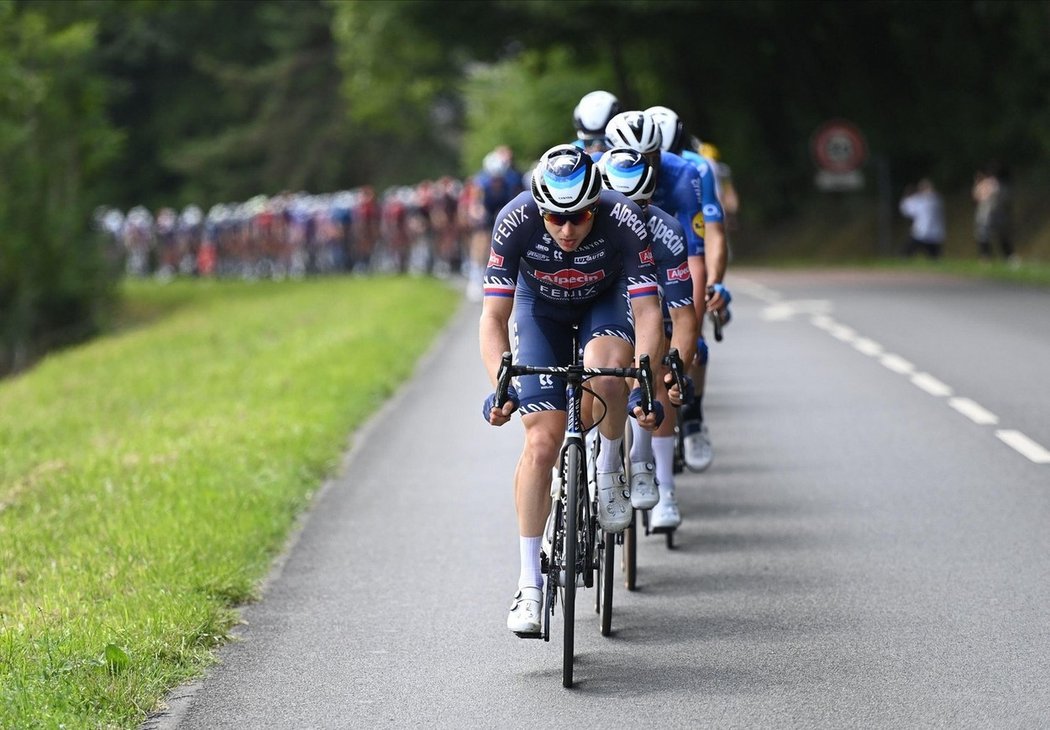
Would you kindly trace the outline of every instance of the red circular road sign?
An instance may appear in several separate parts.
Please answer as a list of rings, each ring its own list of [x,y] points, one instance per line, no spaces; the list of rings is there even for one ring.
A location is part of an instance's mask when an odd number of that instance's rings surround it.
[[[856,126],[843,120],[833,120],[822,125],[814,134],[812,140],[812,151],[817,164],[824,170],[836,173],[847,173],[861,168],[867,157],[867,149],[864,136]]]

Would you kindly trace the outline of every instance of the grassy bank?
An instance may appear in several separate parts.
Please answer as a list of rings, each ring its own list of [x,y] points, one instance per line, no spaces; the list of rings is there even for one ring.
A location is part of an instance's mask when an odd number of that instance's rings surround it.
[[[128,290],[127,330],[51,357],[30,372],[0,385],[0,727],[135,727],[171,686],[200,673],[236,618],[232,607],[251,598],[293,523],[346,448],[348,434],[398,386],[455,307],[459,295],[438,282],[412,279],[336,279],[310,282],[138,284]]]

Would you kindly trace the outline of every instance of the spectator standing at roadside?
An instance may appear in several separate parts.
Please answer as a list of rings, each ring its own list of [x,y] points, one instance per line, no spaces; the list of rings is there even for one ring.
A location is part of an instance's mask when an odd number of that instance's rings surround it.
[[[900,212],[911,220],[910,238],[905,253],[909,258],[921,249],[930,259],[937,259],[941,255],[946,232],[943,201],[930,180],[925,178],[920,180],[915,191],[905,196],[900,203]]]
[[[992,244],[996,243],[1004,259],[1012,263],[1017,262],[1012,243],[1013,236],[1012,191],[1009,171],[1002,165],[992,164],[987,171],[976,173],[972,194],[975,205],[975,237],[980,258],[988,262],[992,257]]]

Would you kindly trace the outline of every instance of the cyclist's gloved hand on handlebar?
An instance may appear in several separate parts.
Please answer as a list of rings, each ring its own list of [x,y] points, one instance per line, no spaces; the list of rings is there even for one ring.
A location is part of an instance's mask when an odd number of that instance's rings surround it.
[[[651,404],[651,408],[650,413],[639,418],[635,411],[636,408],[641,409],[643,398],[643,392],[641,387],[636,387],[631,391],[628,399],[627,410],[628,415],[638,419],[645,429],[647,426],[647,422],[652,424],[651,430],[655,430],[662,422],[664,416],[662,403],[654,400]]]
[[[483,405],[483,416],[485,421],[493,425],[502,425],[511,419],[512,412],[519,407],[520,403],[519,397],[515,388],[512,385],[508,387],[507,396],[507,400],[500,409],[496,402],[496,393],[494,392],[487,397]]]
[[[680,376],[680,389],[672,390],[674,383],[674,377],[670,372],[664,375],[664,383],[668,391],[672,404],[678,405],[691,403],[695,398],[695,388],[692,378],[684,374]],[[678,398],[675,397],[675,393],[678,393]]]
[[[707,307],[708,311],[724,309],[731,302],[732,298],[730,291],[721,283],[717,283],[707,287]]]

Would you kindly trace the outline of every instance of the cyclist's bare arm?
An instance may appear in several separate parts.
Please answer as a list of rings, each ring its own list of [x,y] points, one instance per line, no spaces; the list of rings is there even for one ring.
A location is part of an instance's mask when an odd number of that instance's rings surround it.
[[[704,255],[689,255],[687,260],[693,285],[693,295],[695,312],[698,324],[698,336],[702,330],[703,317],[706,311],[706,293],[707,269]],[[688,363],[692,360],[684,360]]]
[[[651,363],[661,363],[664,353],[663,316],[659,296],[643,296],[631,300],[635,324],[636,345],[635,349],[636,357],[648,353]],[[654,430],[657,424],[655,413],[644,414],[641,408],[635,408],[635,415],[640,425],[647,430]]]
[[[497,384],[499,370],[503,353],[511,350],[509,338],[509,321],[513,306],[513,299],[509,297],[491,297],[485,297],[479,327],[479,340],[481,356],[493,387]],[[490,424],[501,425],[509,421],[513,412],[513,404],[509,401],[503,405],[502,410],[493,408],[490,414]]]
[[[720,222],[706,223],[704,245],[704,257],[706,272],[706,279],[699,280],[702,288],[718,283],[722,283],[725,276],[727,264],[727,245],[724,224]],[[726,303],[717,292],[706,304],[707,311],[714,311],[722,309]]]
[[[690,306],[671,308],[670,313],[672,325],[671,347],[677,348],[682,361],[686,363],[692,362],[695,355],[697,338],[699,333],[697,315],[694,307]]]

